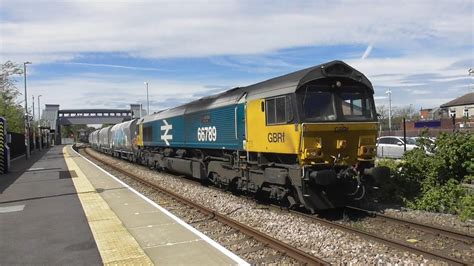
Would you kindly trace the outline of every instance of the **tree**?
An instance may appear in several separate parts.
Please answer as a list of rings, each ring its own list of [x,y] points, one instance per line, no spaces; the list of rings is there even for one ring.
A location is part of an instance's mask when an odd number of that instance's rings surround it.
[[[408,105],[410,106],[405,106],[396,108],[395,111],[395,116],[398,117],[402,118],[411,119],[414,113],[414,109],[413,109],[412,105]]]
[[[10,61],[6,61],[5,63],[1,64],[0,83],[0,93],[1,97],[0,102],[0,115],[7,119],[9,131],[13,132],[22,133],[24,132],[24,124],[23,107],[17,102],[18,98],[21,94],[18,89],[15,85],[16,81],[13,77],[19,75],[23,74],[23,70],[19,66],[19,65]]]
[[[388,108],[384,105],[378,105],[380,106],[376,106],[376,109],[378,117],[382,130],[388,130]]]
[[[376,110],[380,120],[383,120],[388,118],[388,108],[384,105],[378,105],[380,106],[376,106]]]

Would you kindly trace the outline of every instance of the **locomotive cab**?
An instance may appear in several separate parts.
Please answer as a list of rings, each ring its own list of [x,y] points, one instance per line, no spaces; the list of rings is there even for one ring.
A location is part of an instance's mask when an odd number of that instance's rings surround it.
[[[362,83],[343,77],[332,77],[314,81],[302,86],[296,91],[298,112],[302,129],[301,136],[301,147],[299,155],[299,161],[303,169],[304,180],[302,190],[303,195],[310,200],[316,209],[322,209],[342,206],[351,200],[358,200],[363,198],[367,188],[373,187],[374,175],[367,175],[366,171],[373,168],[376,153],[377,119],[373,99],[373,91]]]

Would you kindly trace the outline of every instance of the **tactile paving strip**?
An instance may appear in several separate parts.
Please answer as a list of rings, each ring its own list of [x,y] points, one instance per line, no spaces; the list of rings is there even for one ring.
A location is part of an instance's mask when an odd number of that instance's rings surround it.
[[[66,147],[64,147],[63,152],[65,156],[66,163],[69,171],[75,171],[77,177],[72,179],[88,221],[104,264],[116,264],[149,265],[153,264],[149,257],[145,253],[134,238],[123,225],[120,220],[98,193],[78,166],[72,159]]]

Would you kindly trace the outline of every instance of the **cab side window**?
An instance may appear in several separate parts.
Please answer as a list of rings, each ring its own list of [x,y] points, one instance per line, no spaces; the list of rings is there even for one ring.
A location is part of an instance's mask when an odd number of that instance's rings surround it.
[[[265,103],[266,111],[266,121],[267,125],[284,124],[290,122],[293,118],[292,106],[291,101],[291,96],[280,96],[274,98],[266,99]]]

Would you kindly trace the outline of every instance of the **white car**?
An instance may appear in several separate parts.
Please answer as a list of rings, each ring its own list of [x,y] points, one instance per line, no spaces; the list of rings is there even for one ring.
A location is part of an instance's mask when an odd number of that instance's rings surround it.
[[[432,137],[428,137],[430,138],[423,138],[427,141],[425,143],[427,144],[426,151],[427,154],[433,154],[435,149],[436,149],[436,138]],[[420,137],[410,137],[410,139],[413,139],[417,145],[418,146],[420,146],[420,143],[417,142],[422,138]]]
[[[393,136],[385,136],[377,139],[377,157],[381,158],[385,157],[392,158],[402,158],[405,152],[404,149],[404,144],[403,137]],[[406,150],[407,151],[414,149],[416,147],[416,140],[412,138],[407,137]]]

